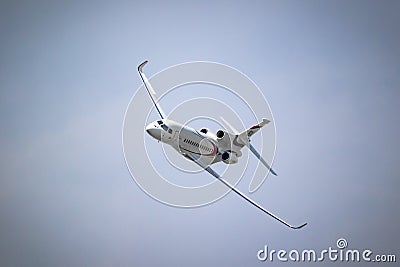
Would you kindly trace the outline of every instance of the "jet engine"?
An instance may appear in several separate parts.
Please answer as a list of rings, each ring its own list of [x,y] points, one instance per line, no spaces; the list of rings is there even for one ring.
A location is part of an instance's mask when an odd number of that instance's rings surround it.
[[[218,130],[216,134],[217,138],[222,139],[226,134],[226,132],[222,130]]]
[[[230,151],[226,151],[224,152],[223,152],[221,156],[222,156],[222,161],[227,164],[234,164],[238,162],[238,158],[236,154]]]

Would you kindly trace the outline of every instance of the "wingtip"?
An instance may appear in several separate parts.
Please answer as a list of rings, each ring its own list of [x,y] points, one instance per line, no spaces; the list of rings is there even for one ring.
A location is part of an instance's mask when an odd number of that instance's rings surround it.
[[[142,69],[144,66],[145,65],[148,63],[148,60],[145,60],[145,61],[141,63],[138,67],[138,71],[141,72],[142,72]]]
[[[305,223],[301,225],[296,227],[292,226],[290,227],[293,229],[300,229],[306,226],[308,224],[306,223]]]

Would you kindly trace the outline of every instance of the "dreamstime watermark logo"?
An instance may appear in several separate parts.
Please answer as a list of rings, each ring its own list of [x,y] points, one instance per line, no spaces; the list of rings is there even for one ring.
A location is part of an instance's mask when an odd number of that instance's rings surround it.
[[[193,123],[197,125],[201,122],[202,127],[209,128],[211,124],[217,129],[226,129],[220,121],[221,115],[241,131],[265,118],[272,121],[253,138],[260,138],[260,151],[267,161],[272,163],[275,151],[275,127],[271,111],[264,95],[254,82],[238,70],[223,64],[212,62],[188,62],[167,68],[151,77],[150,81],[157,94],[160,103],[170,119],[189,126]],[[126,110],[123,126],[123,148],[126,163],[133,179],[143,191],[153,198],[165,204],[180,207],[198,207],[214,202],[227,194],[231,190],[215,179],[210,182],[198,185],[187,185],[174,178],[184,176],[187,182],[202,169],[194,163],[187,160],[181,155],[163,143],[158,144],[148,136],[145,130],[146,125],[159,118],[143,84],[134,94]],[[238,183],[244,174],[251,177],[249,191],[254,192],[262,185],[268,173],[267,169],[258,162],[252,169],[248,168],[249,153],[243,149],[243,155],[235,166],[218,164],[225,167],[224,171],[219,170],[226,181],[234,185]],[[163,164],[170,164],[166,168]]]
[[[375,254],[369,249],[362,250],[356,249],[349,249],[347,240],[343,238],[339,238],[336,243],[336,248],[328,247],[330,248],[318,251],[313,249],[305,249],[301,250],[293,249],[289,251],[283,249],[279,250],[269,249],[267,245],[262,249],[257,252],[257,257],[259,261],[271,261],[269,262],[277,261],[286,262],[290,261],[295,262],[323,262],[323,261],[340,262],[396,262],[396,255],[392,254]]]

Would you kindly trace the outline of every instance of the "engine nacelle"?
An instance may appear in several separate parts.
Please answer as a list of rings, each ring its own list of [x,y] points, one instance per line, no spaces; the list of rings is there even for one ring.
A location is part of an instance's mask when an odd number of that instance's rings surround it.
[[[226,134],[226,132],[222,130],[218,130],[216,134],[217,138],[222,139]]]
[[[221,156],[222,156],[222,161],[227,164],[234,164],[238,162],[238,158],[236,154],[232,152],[228,151],[224,151],[226,152],[223,152]]]
[[[208,129],[207,128],[203,128],[199,130],[201,131],[200,132],[204,133],[205,134],[209,133],[208,132]]]

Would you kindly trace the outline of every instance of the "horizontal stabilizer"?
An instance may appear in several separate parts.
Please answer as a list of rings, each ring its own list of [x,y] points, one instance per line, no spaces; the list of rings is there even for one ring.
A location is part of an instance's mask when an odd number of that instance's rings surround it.
[[[237,130],[227,121],[222,117],[220,117],[226,126],[235,134],[236,134],[239,144],[243,146],[247,146],[250,150],[261,162],[264,166],[268,168],[269,171],[276,176],[277,176],[276,172],[274,171],[264,159],[250,143],[250,137],[264,126],[270,122],[268,119],[263,118],[262,121],[239,134]]]
[[[252,153],[257,157],[264,166],[268,168],[273,175],[277,176],[277,174],[269,165],[264,159],[253,146],[249,143],[247,144],[249,145],[247,145]]]

